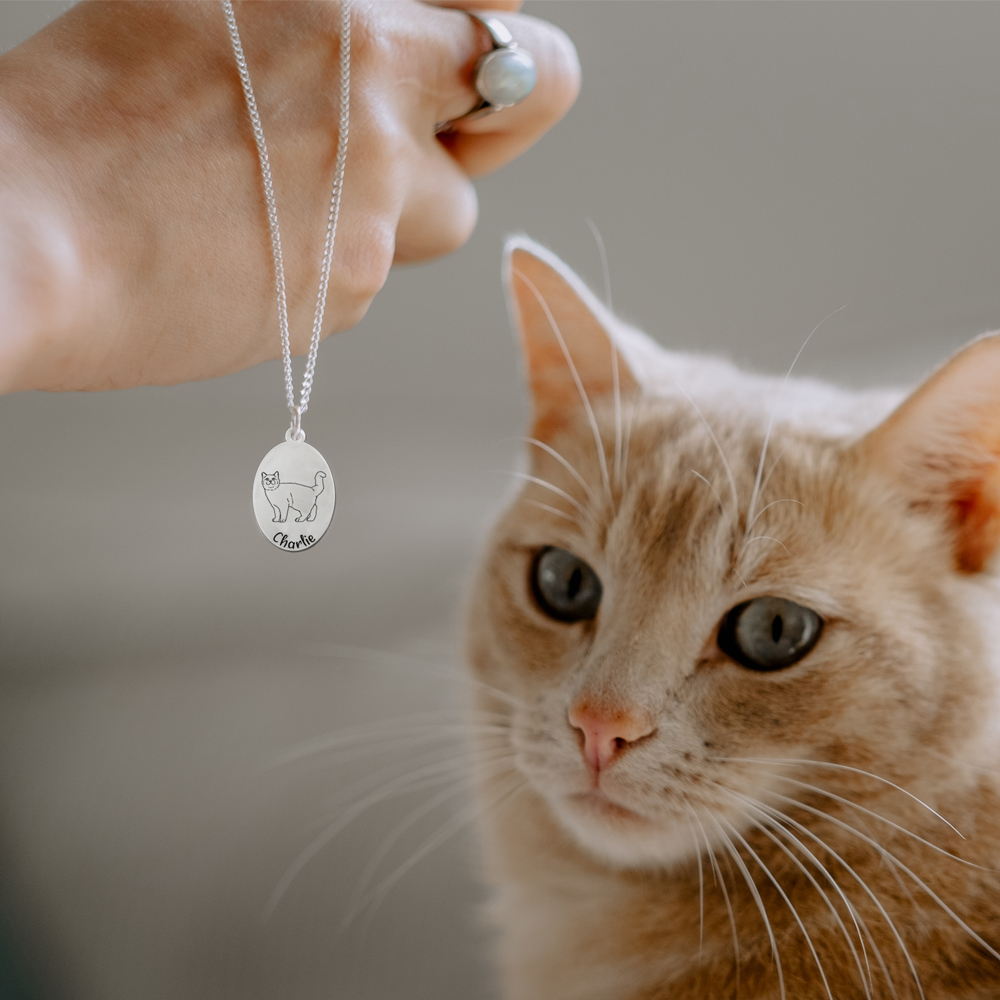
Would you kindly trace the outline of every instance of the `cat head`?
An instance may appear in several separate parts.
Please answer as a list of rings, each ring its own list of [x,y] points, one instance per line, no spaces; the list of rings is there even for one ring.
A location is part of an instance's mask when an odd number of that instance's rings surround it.
[[[263,471],[261,474],[262,481],[262,485],[265,490],[275,490],[280,484],[280,476],[279,472],[270,475]]]
[[[515,767],[562,832],[605,862],[622,865],[668,865],[754,820],[753,804],[794,794],[789,761],[829,764],[824,788],[861,770],[879,776],[851,797],[876,796],[889,780],[915,790],[932,803],[954,757],[989,736],[985,721],[994,685],[981,608],[998,606],[989,564],[1000,542],[1000,335],[979,338],[907,398],[885,393],[849,394],[810,380],[785,380],[745,374],[723,360],[670,353],[614,318],[562,262],[532,242],[517,238],[507,246],[505,277],[534,405],[524,486],[493,532],[476,579],[469,615],[469,658],[489,708],[507,714]]]

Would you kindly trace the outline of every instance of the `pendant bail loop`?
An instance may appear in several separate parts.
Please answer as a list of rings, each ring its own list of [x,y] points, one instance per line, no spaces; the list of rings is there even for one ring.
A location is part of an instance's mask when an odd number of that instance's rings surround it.
[[[304,410],[300,404],[291,408],[292,416],[291,425],[286,435],[286,439],[298,441],[305,441],[305,434],[302,428],[302,417]]]

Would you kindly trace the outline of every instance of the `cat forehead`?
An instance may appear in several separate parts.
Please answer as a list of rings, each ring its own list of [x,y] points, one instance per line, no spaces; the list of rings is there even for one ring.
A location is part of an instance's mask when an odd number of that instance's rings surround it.
[[[715,415],[735,424],[766,425],[773,417],[777,425],[788,425],[807,434],[827,438],[854,437],[875,427],[901,402],[906,393],[896,390],[850,391],[813,379],[762,375],[742,370],[724,358],[666,350],[645,334],[626,324],[615,322],[614,337],[620,351],[648,397],[668,399],[690,397],[707,416]]]

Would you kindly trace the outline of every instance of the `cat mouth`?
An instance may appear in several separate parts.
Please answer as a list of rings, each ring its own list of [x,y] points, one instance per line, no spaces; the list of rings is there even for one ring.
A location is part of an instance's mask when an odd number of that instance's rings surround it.
[[[569,798],[573,805],[591,815],[607,820],[622,822],[648,824],[648,820],[638,813],[614,801],[598,788],[586,792],[573,794]]]

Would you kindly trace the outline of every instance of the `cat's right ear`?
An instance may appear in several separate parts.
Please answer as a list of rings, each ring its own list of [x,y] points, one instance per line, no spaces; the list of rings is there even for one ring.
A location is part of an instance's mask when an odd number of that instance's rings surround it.
[[[1000,332],[974,340],[922,384],[905,402],[859,444],[867,459],[896,482],[915,506],[940,510],[951,528],[955,567],[964,572],[980,572],[1000,549]]]
[[[545,441],[598,399],[613,396],[616,386],[622,400],[638,394],[639,384],[615,347],[610,330],[612,315],[567,266],[552,253],[525,237],[512,237],[505,246],[504,275],[509,304],[520,338],[534,404],[534,436]]]

